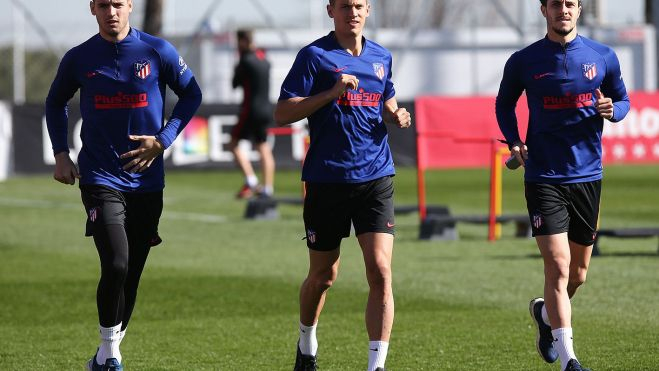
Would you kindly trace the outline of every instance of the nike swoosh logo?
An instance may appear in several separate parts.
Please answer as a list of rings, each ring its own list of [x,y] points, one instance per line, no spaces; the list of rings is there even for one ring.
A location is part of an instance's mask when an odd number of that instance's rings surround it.
[[[342,67],[340,68],[336,68],[335,67],[334,72],[338,72],[337,73],[342,71],[348,68],[346,67]]]
[[[536,74],[532,77],[536,80],[538,80],[544,77],[548,76],[553,75],[553,73],[547,72],[548,73]]]
[[[371,349],[369,350],[377,352],[378,350],[378,348],[374,348],[376,349]]]
[[[392,228],[396,225],[395,224],[388,222],[387,221],[387,226],[388,228]]]

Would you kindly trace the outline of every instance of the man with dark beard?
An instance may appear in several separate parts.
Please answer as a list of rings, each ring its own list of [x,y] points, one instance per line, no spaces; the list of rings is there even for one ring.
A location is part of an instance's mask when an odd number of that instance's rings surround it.
[[[571,320],[571,299],[579,286],[585,282],[598,223],[602,173],[602,140],[603,118],[615,123],[622,120],[629,110],[630,104],[622,78],[618,58],[611,48],[577,34],[576,24],[582,9],[580,0],[541,0],[541,11],[547,22],[547,34],[545,38],[513,54],[506,64],[496,104],[497,120],[513,155],[525,168],[525,193],[529,215],[536,241],[544,261],[544,298],[532,299],[529,309],[538,330],[536,344],[538,352],[546,362],[553,363],[560,357],[562,370],[585,370],[578,361],[573,348]],[[526,94],[530,113],[526,141],[520,139],[515,112],[517,101],[524,90]]]

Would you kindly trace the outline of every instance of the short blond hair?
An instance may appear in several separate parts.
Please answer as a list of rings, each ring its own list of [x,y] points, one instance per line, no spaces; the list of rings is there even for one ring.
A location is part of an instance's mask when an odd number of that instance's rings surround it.
[[[540,0],[541,4],[546,7],[547,5],[547,0]],[[582,6],[582,0],[578,0],[578,6]]]
[[[329,0],[329,5],[333,6],[335,2],[335,0]],[[369,0],[366,0],[366,3],[369,4]]]

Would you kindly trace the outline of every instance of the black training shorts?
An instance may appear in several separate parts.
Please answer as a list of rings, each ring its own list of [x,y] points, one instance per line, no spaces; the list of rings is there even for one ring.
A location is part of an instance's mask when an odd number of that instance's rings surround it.
[[[258,144],[266,142],[267,138],[267,129],[272,125],[272,113],[270,112],[266,115],[259,112],[254,112],[246,113],[242,112],[237,123],[232,129],[231,134],[232,139],[237,140],[249,140]]]
[[[569,240],[588,247],[594,243],[598,223],[601,189],[601,180],[591,182],[563,184],[525,183],[525,194],[527,202],[527,206],[532,228],[533,236],[557,234],[567,232]]]
[[[304,221],[306,233],[307,245],[310,249],[321,251],[328,251],[340,247],[341,238],[350,236],[351,222],[354,226],[356,235],[371,232],[376,232],[394,234],[394,214],[393,199],[394,189],[392,176],[388,176],[363,183],[307,183],[304,204]]]
[[[105,186],[95,185],[80,185],[81,197],[87,214],[86,231],[85,236],[93,236],[96,230],[107,225],[124,225],[129,241],[138,241],[138,243],[152,246],[159,245],[162,241],[158,234],[158,226],[163,207],[163,191],[142,193],[134,192],[121,192]]]

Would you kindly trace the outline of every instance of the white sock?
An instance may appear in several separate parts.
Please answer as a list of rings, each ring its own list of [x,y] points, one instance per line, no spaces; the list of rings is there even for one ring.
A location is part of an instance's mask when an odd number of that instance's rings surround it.
[[[258,179],[256,175],[247,175],[245,179],[246,184],[251,188],[253,188],[257,186],[258,184]]]
[[[548,316],[545,304],[543,303],[542,309],[541,310],[541,314],[543,322],[547,325],[550,326],[550,322]]]
[[[565,370],[566,366],[570,359],[577,359],[573,347],[573,333],[572,328],[559,328],[551,331],[554,338],[554,347],[559,354],[560,359],[561,363],[561,370]]]
[[[106,328],[99,325],[99,329],[101,341],[96,358],[97,364],[104,365],[107,358],[116,358],[120,364],[122,359],[119,349],[121,326],[121,322],[118,325]]]
[[[300,322],[299,333],[300,331],[299,340],[299,345],[301,353],[305,355],[309,355],[316,356],[318,345],[316,335],[316,331],[317,323],[312,326],[306,326]]]
[[[265,194],[269,196],[272,196],[274,192],[273,187],[274,186],[265,185],[263,188],[264,195]]]
[[[369,341],[369,358],[367,371],[375,371],[379,367],[384,368],[388,350],[389,343],[385,341]]]
[[[121,330],[119,334],[119,341],[118,339],[119,345],[120,345],[122,341],[125,336],[126,332],[126,329],[122,330]]]

